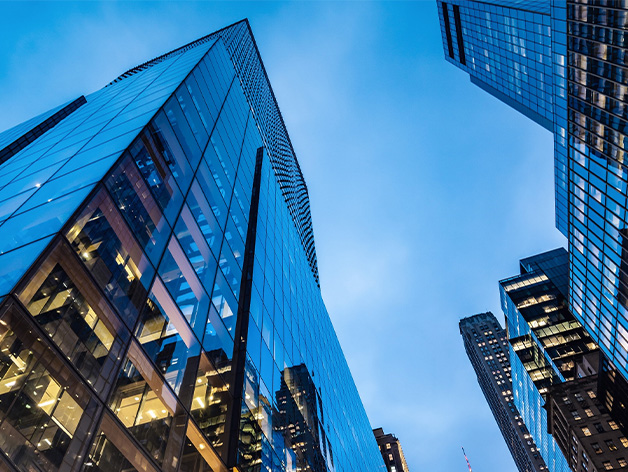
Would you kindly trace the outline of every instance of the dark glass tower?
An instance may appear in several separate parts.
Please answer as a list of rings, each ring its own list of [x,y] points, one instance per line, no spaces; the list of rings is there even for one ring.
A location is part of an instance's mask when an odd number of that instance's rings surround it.
[[[367,418],[320,294],[307,189],[247,21],[241,21],[127,71],[101,90],[39,116],[0,135],[0,470],[47,471],[229,471],[384,471],[384,466]]]
[[[445,57],[469,73],[474,81],[483,74],[482,67],[470,67],[470,58],[483,55],[495,80],[511,80],[510,68],[518,70],[525,87],[514,82],[515,93],[523,99],[529,91],[546,105],[544,117],[553,122],[556,188],[556,225],[569,241],[569,308],[614,366],[626,377],[628,373],[628,199],[628,172],[626,154],[628,123],[627,98],[626,29],[628,25],[628,5],[626,1],[574,0],[543,2],[495,0],[487,1],[444,2],[438,1]],[[533,86],[538,78],[526,62],[538,49],[537,33],[545,38],[543,58],[551,58],[550,64],[543,63],[544,84],[552,84],[551,98],[539,87]],[[496,91],[485,89],[502,99],[503,90],[493,84]],[[516,100],[515,108],[530,116],[526,109],[520,109],[521,100]],[[545,29],[535,32],[541,23]],[[504,44],[508,53],[501,54]],[[462,27],[455,29],[456,20]],[[509,27],[498,29],[502,23]]]
[[[513,388],[510,363],[508,357],[508,343],[506,332],[500,325],[495,316],[489,312],[461,319],[459,325],[466,352],[478,378],[478,382],[509,449],[519,472],[538,472],[548,470],[534,441],[522,419],[518,410],[513,401]]]

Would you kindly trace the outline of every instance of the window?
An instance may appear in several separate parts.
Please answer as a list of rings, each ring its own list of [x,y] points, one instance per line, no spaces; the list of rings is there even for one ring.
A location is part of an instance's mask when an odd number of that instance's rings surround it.
[[[592,443],[591,445],[596,454],[602,454],[602,450],[599,444],[600,443]]]
[[[95,470],[106,470],[112,472],[120,472],[128,470],[146,470],[150,472],[156,472],[156,470],[131,443],[124,432],[110,416],[107,411],[103,416],[99,432],[96,436],[89,458],[92,465],[96,465]],[[86,470],[93,470],[91,466]]]
[[[620,467],[626,467],[628,464],[628,463],[625,459],[625,458],[622,457],[617,459]]]
[[[393,462],[394,460],[393,455],[389,453],[388,455],[389,461]]]
[[[589,417],[592,417],[593,415],[593,413],[591,409],[590,408],[586,408],[585,410],[585,414]]]
[[[106,395],[105,389],[110,383],[109,375],[114,369],[125,342],[130,335],[99,293],[87,282],[88,274],[66,243],[60,241],[41,265],[23,289],[19,290],[19,297],[33,317],[53,341],[95,389],[99,393]]]
[[[610,461],[605,461],[604,463],[603,461],[603,465],[605,469],[606,470],[612,470],[613,468],[613,467]]]
[[[390,443],[388,443],[386,444],[386,448],[387,450],[391,449],[391,447]]]
[[[66,235],[71,245],[85,266],[91,273],[99,286],[118,310],[129,327],[133,327],[147,296],[147,286],[152,278],[154,271],[117,209],[105,190],[101,190],[81,212]]]
[[[11,302],[0,320],[0,352],[4,353],[0,361],[0,414],[4,419],[0,429],[0,446],[13,461],[18,461],[24,470],[39,470],[56,471],[63,467],[63,461],[71,456],[89,440],[87,432],[94,419],[90,415],[95,403],[88,391],[74,374],[61,363],[47,358],[49,349],[35,333],[28,315]]]
[[[166,244],[169,231],[169,227],[159,208],[158,203],[153,196],[135,163],[128,154],[122,163],[115,168],[106,181],[106,185],[121,214],[132,229],[134,234],[138,239],[141,246],[154,264],[158,263]],[[178,202],[177,210],[182,203]],[[153,181],[157,178],[153,176]]]
[[[616,430],[620,428],[619,427],[615,421],[611,420],[608,423],[610,427],[612,430]]]
[[[605,443],[607,447],[608,447],[610,451],[616,451],[617,449],[617,447],[611,439],[607,439],[609,440],[605,440]]]
[[[578,410],[573,410],[570,412],[575,420],[579,420],[581,419],[580,412],[579,414]]]
[[[109,403],[111,410],[125,427],[146,450],[159,465],[171,463],[175,449],[179,451],[185,425],[172,420],[183,413],[175,397],[155,372],[150,361],[146,357],[142,349],[133,341],[130,346],[111,399]]]
[[[203,433],[213,447],[220,448],[224,440],[223,436],[225,432],[226,414],[228,407],[231,403],[231,398],[229,392],[229,385],[225,383],[215,365],[220,369],[226,368],[224,357],[214,352],[214,358],[210,360],[207,354],[201,352],[194,387],[190,411]],[[258,411],[262,417],[259,421],[267,423],[266,410],[261,404]]]
[[[200,352],[200,346],[185,318],[168,294],[161,280],[157,276],[143,312],[136,332],[136,336],[148,355],[159,368],[166,381],[178,396],[185,398],[186,392],[190,387],[186,385],[181,393],[185,372],[190,369],[190,364],[196,361]]]
[[[628,439],[625,437],[621,437],[620,439],[621,443],[624,448],[628,448]]]
[[[604,428],[601,423],[595,423],[594,426],[596,428],[597,432],[601,433],[604,432]]]
[[[588,427],[581,427],[582,431],[585,436],[591,436],[591,432]]]

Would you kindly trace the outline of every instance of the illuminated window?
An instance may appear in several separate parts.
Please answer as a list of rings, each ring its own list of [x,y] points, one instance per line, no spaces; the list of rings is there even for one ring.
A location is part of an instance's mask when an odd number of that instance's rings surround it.
[[[608,447],[610,451],[616,451],[617,449],[617,447],[611,439],[607,439],[609,440],[605,440],[605,443],[607,447]]]

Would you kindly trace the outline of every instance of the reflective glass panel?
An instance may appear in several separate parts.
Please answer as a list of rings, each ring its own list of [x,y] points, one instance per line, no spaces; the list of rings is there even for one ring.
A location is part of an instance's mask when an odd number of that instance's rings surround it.
[[[129,337],[128,331],[96,289],[88,283],[89,277],[65,242],[60,242],[38,269],[19,294],[20,299],[34,318],[46,332],[50,338],[85,377],[97,392],[106,392],[106,387],[111,384],[113,372],[124,345]]]
[[[58,471],[66,458],[72,463],[84,441],[88,439],[87,432],[94,415],[96,407],[90,399],[90,393],[60,361],[50,361],[53,354],[37,336],[35,330],[26,321],[26,314],[10,302],[0,318],[0,417],[3,421],[0,427],[0,448],[23,470]],[[87,409],[89,414],[82,416]]]
[[[130,328],[134,326],[138,314],[147,296],[147,288],[155,271],[137,243],[105,190],[101,190],[80,214],[66,235],[73,248],[91,273],[97,283],[118,310]]]
[[[106,185],[113,199],[121,213],[138,239],[140,244],[153,263],[157,264],[162,254],[166,244],[170,229],[155,200],[148,188],[134,161],[128,156],[114,170],[106,181]]]
[[[183,434],[182,425],[174,419],[181,415],[182,411],[174,395],[163,382],[139,347],[133,342],[131,344],[111,400],[109,406],[123,425],[146,450],[153,460],[158,464],[170,470],[174,457],[178,456],[180,444]]]
[[[200,349],[200,345],[186,320],[172,300],[160,279],[156,278],[137,329],[137,338],[150,358],[155,364],[170,386],[181,399],[184,405],[188,404],[186,389],[180,393],[181,385],[187,380],[193,379],[196,374]]]

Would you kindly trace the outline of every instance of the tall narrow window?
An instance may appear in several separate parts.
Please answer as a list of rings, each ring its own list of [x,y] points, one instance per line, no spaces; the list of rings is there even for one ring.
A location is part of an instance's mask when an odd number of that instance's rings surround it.
[[[458,5],[453,5],[454,20],[455,22],[457,38],[460,62],[462,65],[466,65],[466,59],[464,50],[464,46],[462,30],[461,22],[460,17],[460,10]]]
[[[448,4],[444,2],[442,3],[443,13],[443,17],[445,26],[445,30],[449,56],[454,60],[454,53],[452,41],[450,21],[449,18]]]

